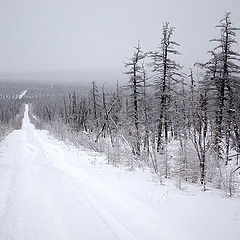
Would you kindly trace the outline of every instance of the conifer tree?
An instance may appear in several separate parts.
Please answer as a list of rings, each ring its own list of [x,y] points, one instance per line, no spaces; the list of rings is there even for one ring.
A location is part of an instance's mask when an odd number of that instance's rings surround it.
[[[125,64],[125,68],[126,67],[130,69],[125,73],[130,76],[129,77],[128,85],[125,87],[130,90],[130,106],[129,113],[133,121],[134,127],[134,129],[132,133],[133,145],[133,153],[139,155],[140,155],[141,148],[140,129],[140,115],[139,117],[140,108],[139,110],[140,104],[141,92],[142,86],[141,65],[141,61],[145,58],[145,54],[142,52],[139,42],[136,48],[135,46],[135,50],[133,56],[128,63]]]
[[[174,28],[169,26],[169,23],[163,23],[161,42],[156,52],[150,52],[150,57],[153,59],[151,64],[155,79],[155,97],[157,101],[156,103],[158,115],[157,134],[157,151],[159,152],[163,145],[162,137],[164,137],[167,143],[168,137],[168,109],[174,89],[176,85],[180,83],[179,77],[181,77],[180,69],[181,70],[180,65],[175,62],[171,57],[171,55],[177,55],[180,53],[174,48],[180,45],[172,39]]]

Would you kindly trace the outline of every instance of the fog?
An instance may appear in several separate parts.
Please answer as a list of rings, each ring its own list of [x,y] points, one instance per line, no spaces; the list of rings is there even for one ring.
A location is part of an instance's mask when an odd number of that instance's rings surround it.
[[[207,56],[206,52],[211,48],[210,39],[218,35],[215,26],[228,10],[232,13],[231,17],[235,26],[240,26],[240,17],[239,13],[240,5],[239,0],[180,0],[170,0],[166,1],[158,0],[90,0],[9,0],[1,1],[0,18],[0,78],[18,78],[68,80],[87,82],[93,80],[110,81],[123,78],[124,66],[124,61],[131,56],[133,49],[139,39],[144,50],[152,50],[157,48],[161,34],[162,23],[168,21],[176,28],[174,37],[181,45],[178,50],[183,54],[178,57],[179,62],[187,68],[192,66],[197,61],[204,61]]]

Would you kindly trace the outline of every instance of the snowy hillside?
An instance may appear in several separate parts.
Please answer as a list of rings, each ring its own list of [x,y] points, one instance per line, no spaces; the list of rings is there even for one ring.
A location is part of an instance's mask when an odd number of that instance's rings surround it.
[[[222,1],[176,0],[171,1],[149,0],[104,1],[94,0],[67,1],[52,0],[26,1],[13,0],[1,2],[0,17],[1,32],[0,45],[0,240],[240,240],[240,34],[239,0]]]
[[[126,169],[116,168],[105,164],[104,157],[97,154],[93,155],[89,151],[70,148],[50,136],[47,131],[38,130],[30,123],[28,113],[28,106],[26,106],[22,129],[16,130],[9,135],[1,148],[0,169],[0,239],[27,240],[37,239],[42,240],[69,240],[120,239],[124,240],[133,239],[196,240],[200,239],[237,240],[240,234],[240,199],[228,199],[222,196],[222,192],[212,191],[202,193],[197,187],[189,186],[183,191],[177,190],[172,181],[167,181],[165,187],[152,180],[151,173],[138,171],[126,171]]]

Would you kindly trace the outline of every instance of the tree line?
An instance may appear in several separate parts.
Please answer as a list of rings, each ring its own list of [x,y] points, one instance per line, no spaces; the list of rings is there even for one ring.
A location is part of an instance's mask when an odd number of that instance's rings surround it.
[[[22,87],[15,83],[16,82],[1,81],[0,92],[0,141],[2,141],[6,135],[15,129],[19,129],[21,128],[24,109],[23,105],[23,101],[22,99],[18,99],[18,95],[21,93]]]
[[[239,191],[239,177],[240,131],[239,127],[240,117],[240,68],[239,64],[240,54],[235,50],[237,31],[240,29],[234,26],[230,17],[230,12],[226,14],[216,27],[220,33],[218,38],[210,40],[215,46],[209,50],[209,60],[204,63],[194,63],[193,69],[189,69],[189,74],[184,73],[182,67],[177,61],[179,44],[174,40],[174,28],[168,23],[163,23],[161,38],[156,50],[144,52],[139,43],[134,49],[132,56],[125,64],[128,83],[121,87],[117,81],[115,90],[106,90],[105,85],[99,88],[93,80],[90,90],[86,96],[80,95],[75,91],[71,92],[66,96],[59,98],[44,99],[34,102],[32,111],[35,117],[33,121],[41,128],[47,127],[59,137],[78,145],[83,145],[106,153],[109,163],[117,164],[125,164],[131,167],[148,167],[158,176],[160,181],[174,176],[177,180],[177,186],[181,189],[181,182],[185,181],[202,184],[204,192],[209,184],[225,190],[230,196]],[[194,73],[197,67],[198,74]]]

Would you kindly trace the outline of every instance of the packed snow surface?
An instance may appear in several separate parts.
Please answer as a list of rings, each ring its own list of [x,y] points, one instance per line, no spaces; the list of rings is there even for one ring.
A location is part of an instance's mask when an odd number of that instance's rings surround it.
[[[104,156],[92,153],[84,149],[80,150],[68,146],[50,136],[47,131],[38,130],[30,123],[28,113],[28,106],[26,105],[22,129],[12,132],[7,138],[1,147],[0,168],[0,240],[102,240],[114,239],[129,240],[195,240],[236,240],[240,239],[240,199],[228,199],[220,192],[212,190],[204,193],[200,191],[200,187],[191,185],[183,191],[177,190],[172,180],[166,180],[164,186],[153,180],[151,174],[146,171],[129,171],[125,168],[115,168],[106,164]]]

